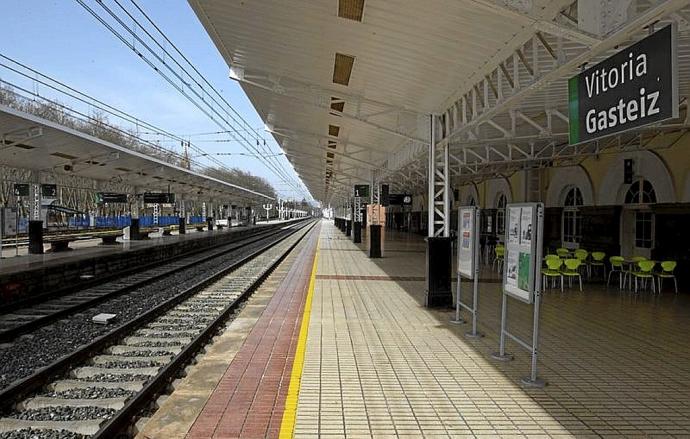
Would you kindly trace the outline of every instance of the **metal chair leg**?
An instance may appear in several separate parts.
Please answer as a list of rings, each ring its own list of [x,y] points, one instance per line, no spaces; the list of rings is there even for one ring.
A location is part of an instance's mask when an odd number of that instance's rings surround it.
[[[582,277],[580,276],[578,276],[580,291],[581,292],[583,291],[582,284]]]
[[[679,293],[678,292],[678,287],[677,280],[674,275],[673,280],[674,280],[675,294]]]

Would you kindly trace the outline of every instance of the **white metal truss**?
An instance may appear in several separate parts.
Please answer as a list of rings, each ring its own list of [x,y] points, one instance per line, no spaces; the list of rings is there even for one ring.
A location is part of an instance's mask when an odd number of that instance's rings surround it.
[[[604,39],[595,38],[588,41],[537,28],[527,40],[505,58],[497,60],[494,68],[478,79],[460,86],[466,91],[438,117],[444,135],[438,141],[447,141],[450,149],[451,175],[469,180],[489,178],[499,172],[510,172],[524,167],[552,165],[559,160],[574,160],[601,148],[602,142],[572,147],[568,145],[567,93],[562,90],[563,79],[588,62],[595,62],[619,45],[626,44],[648,26],[661,19],[676,21],[680,26],[687,25],[687,18],[678,12],[688,1],[667,0],[640,6],[638,13]],[[425,149],[412,142],[407,142],[384,162],[390,177],[397,179],[410,178],[417,162],[421,161]],[[613,138],[614,143],[627,144],[630,139],[639,138],[634,143],[646,145],[638,140],[650,132],[648,128]],[[506,16],[522,13],[487,0],[479,0],[485,7],[493,7]],[[681,125],[655,127],[651,130],[688,129],[688,123]],[[568,9],[561,14],[567,21]],[[688,106],[683,99],[681,107]]]
[[[361,197],[354,197],[354,222],[362,223],[362,213],[361,209],[362,205],[361,200],[362,202]]]
[[[667,0],[656,4],[629,21],[607,38],[589,46],[581,44],[565,44],[561,38],[557,39],[555,46],[539,31],[534,34],[523,44],[481,79],[465,88],[466,92],[444,112],[443,117],[448,126],[447,135],[449,140],[468,133],[502,113],[515,108],[529,97],[553,81],[560,79],[578,67],[616,47],[627,42],[636,32],[687,5],[687,0]],[[551,58],[553,62],[542,69],[544,54]]]
[[[440,124],[437,116],[432,115],[430,118],[430,144],[428,158],[429,169],[428,174],[428,237],[450,237],[450,179],[449,146],[447,141],[437,142],[437,139],[445,137],[444,127]]]

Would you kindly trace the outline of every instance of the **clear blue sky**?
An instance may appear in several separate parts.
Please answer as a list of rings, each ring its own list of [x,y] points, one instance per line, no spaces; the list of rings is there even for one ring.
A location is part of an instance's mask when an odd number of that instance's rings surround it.
[[[97,21],[74,0],[0,0],[2,4],[3,26],[0,48],[1,53],[133,115],[176,134],[196,133],[218,131],[218,127]],[[178,47],[253,127],[262,127],[263,123],[238,84],[228,78],[228,68],[195,15],[185,0],[139,0],[139,4]],[[217,157],[230,166],[239,167],[266,178],[285,196],[302,197],[292,191],[276,176],[255,158],[240,156],[224,157]],[[246,152],[240,145],[229,143],[198,142],[207,152]],[[276,153],[281,151],[269,133],[263,133],[268,143]],[[285,158],[281,157],[291,174],[296,175]],[[86,0],[93,8],[98,8],[95,0]],[[8,77],[4,69],[0,69],[0,77]],[[206,136],[207,139],[217,139],[223,136]],[[194,137],[193,142],[204,137]],[[130,6],[126,0],[122,3]]]

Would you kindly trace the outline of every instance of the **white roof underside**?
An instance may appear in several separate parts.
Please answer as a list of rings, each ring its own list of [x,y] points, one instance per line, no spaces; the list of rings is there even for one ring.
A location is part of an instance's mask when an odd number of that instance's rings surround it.
[[[140,191],[161,192],[171,191],[188,200],[194,199],[228,201],[243,199],[263,200],[269,197],[168,163],[141,153],[102,140],[30,114],[0,104],[0,135],[4,139],[0,144],[0,165],[52,174],[66,174],[101,181],[120,183],[135,187]],[[65,171],[65,165],[71,165],[71,171]],[[26,140],[26,134],[32,136]]]
[[[577,4],[570,0],[497,1],[485,0],[365,0],[362,22],[338,17],[338,0],[260,0],[244,1],[188,0],[259,113],[315,198],[328,202],[336,195],[351,192],[353,184],[370,182],[375,171],[392,183],[402,186],[425,180],[424,150],[429,138],[429,113],[444,114],[460,119],[458,100],[475,90],[481,110],[503,104],[514,93],[503,76],[501,86],[496,71],[501,62],[511,74],[518,70],[518,87],[526,88],[539,77],[580,56],[587,56],[588,47],[600,48],[594,55],[600,58],[614,52],[614,46],[598,45],[600,40],[564,22],[563,17],[576,14]],[[537,123],[546,123],[545,108],[555,109],[567,116],[567,79],[578,67],[559,70],[557,75],[509,103]],[[459,155],[460,148],[474,145],[471,140],[508,136],[484,121],[476,125],[468,137],[457,120],[449,140]],[[687,26],[681,29],[679,45],[682,96],[690,93],[690,51]],[[333,83],[335,53],[353,56],[355,60],[348,86]],[[535,126],[519,118],[512,137],[534,137]],[[473,154],[456,159],[455,176],[470,175]],[[645,36],[642,22],[624,39],[612,31],[607,37],[615,36],[623,45]],[[688,2],[667,1],[675,17],[690,16]],[[518,147],[524,145],[519,138],[490,145],[505,159],[510,143]],[[637,1],[628,23],[654,6],[651,2]],[[553,140],[567,130],[567,122],[552,116]],[[513,68],[515,50],[519,48],[534,71],[532,77],[520,60]],[[499,110],[492,120],[503,126],[511,126],[508,112]],[[329,111],[332,97],[344,101],[344,113]],[[493,87],[502,87],[500,100],[484,80],[488,77]],[[329,136],[329,124],[341,127],[337,137]],[[544,42],[533,46],[538,31]],[[328,168],[333,168],[330,183],[326,185]],[[328,163],[327,152],[334,152],[333,164]],[[338,143],[335,150],[327,148],[330,140]]]

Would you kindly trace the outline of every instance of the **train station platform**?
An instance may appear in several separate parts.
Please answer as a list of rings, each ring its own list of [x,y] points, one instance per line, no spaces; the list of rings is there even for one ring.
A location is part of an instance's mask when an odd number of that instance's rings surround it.
[[[252,324],[234,326],[238,354],[226,353],[222,379],[206,379],[207,395],[197,395],[197,413],[185,415],[194,422],[165,437],[475,437],[686,437],[690,436],[690,345],[686,342],[690,320],[690,301],[687,295],[665,292],[660,296],[607,290],[601,283],[585,283],[586,288],[546,291],[542,304],[539,376],[549,383],[544,389],[522,388],[520,378],[529,373],[529,354],[509,341],[508,350],[516,359],[506,363],[493,361],[490,354],[498,349],[501,293],[497,274],[487,267],[482,272],[479,299],[479,329],[486,337],[471,341],[463,336],[469,327],[449,323],[454,311],[429,309],[423,306],[425,257],[422,237],[388,232],[384,259],[368,259],[364,245],[357,245],[325,219],[321,226],[311,297],[303,279],[309,270],[302,259],[289,270],[300,270],[301,276],[284,276],[305,303],[310,296],[310,306],[303,306],[305,325],[296,336],[295,306],[277,306],[285,300],[282,283]],[[531,310],[525,305],[511,301],[508,317],[512,332],[528,340],[532,323]],[[281,372],[264,373],[251,362],[257,360],[286,367]],[[155,424],[150,424],[141,437],[157,437]],[[287,353],[284,346],[289,337],[291,346]],[[276,418],[281,418],[280,430],[276,430]],[[164,408],[156,416],[165,416]]]
[[[119,240],[115,245],[100,245],[101,239],[95,239],[72,242],[72,251],[38,254],[26,254],[0,259],[0,305],[12,300],[16,297],[36,292],[45,293],[55,288],[78,287],[81,282],[89,282],[95,277],[113,273],[119,270],[134,268],[192,251],[201,250],[227,241],[230,237],[240,235],[250,229],[262,228],[280,223],[280,221],[260,222],[255,226],[238,226],[220,229],[197,231],[193,227],[189,227],[186,234],[179,234],[175,230],[170,236],[152,235],[148,240]]]

